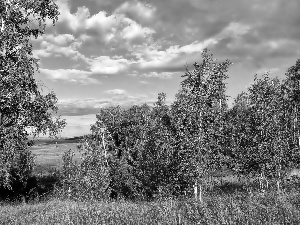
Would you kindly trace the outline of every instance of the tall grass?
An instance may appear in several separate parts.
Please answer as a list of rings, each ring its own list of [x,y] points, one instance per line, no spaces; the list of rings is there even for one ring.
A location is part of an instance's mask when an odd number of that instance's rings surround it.
[[[87,201],[83,202],[67,200],[62,200],[54,199],[39,203],[31,203],[15,205],[13,204],[3,204],[0,208],[0,224],[102,224],[300,224],[300,194],[291,192],[278,194],[275,192],[271,192],[263,194],[258,192],[250,193],[252,194],[237,192],[230,194],[206,194],[202,203],[191,199],[180,199],[174,200],[170,199],[158,200],[150,202],[110,201]]]

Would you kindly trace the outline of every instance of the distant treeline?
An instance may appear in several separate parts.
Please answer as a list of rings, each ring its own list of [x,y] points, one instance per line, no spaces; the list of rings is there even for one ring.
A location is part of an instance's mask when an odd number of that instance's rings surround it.
[[[66,141],[74,140],[78,140],[78,141],[84,138],[82,137],[84,136],[75,136],[71,138],[65,138]]]

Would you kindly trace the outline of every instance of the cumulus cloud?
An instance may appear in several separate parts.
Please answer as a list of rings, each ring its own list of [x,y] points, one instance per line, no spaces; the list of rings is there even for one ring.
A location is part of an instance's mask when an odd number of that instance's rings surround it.
[[[121,6],[119,10],[110,15],[104,11],[99,11],[98,13],[91,15],[90,10],[86,7],[78,7],[77,12],[75,13],[71,13],[70,6],[68,1],[59,0],[58,3],[61,14],[58,21],[57,26],[59,27],[63,27],[62,29],[70,31],[78,36],[81,36],[81,40],[85,41],[85,42],[102,43],[106,44],[112,42],[123,40],[133,43],[135,41],[141,41],[149,38],[155,32],[152,28],[144,27],[136,21],[127,17],[123,14],[121,12],[136,10],[144,9],[148,11],[141,13],[145,16],[151,16],[151,10],[154,10],[148,5],[137,3],[136,2],[135,7],[130,7],[132,6],[131,2],[130,4]]]
[[[95,38],[98,39],[102,40],[103,42],[107,43],[112,39],[114,38],[116,34],[117,18],[113,15],[107,16],[107,13],[103,11],[100,12],[86,19],[85,23],[86,25],[85,30],[86,28],[86,35],[91,39]]]
[[[145,27],[143,27],[139,24],[133,21],[129,21],[127,22],[131,25],[130,26],[126,26],[122,31],[121,33],[121,37],[129,41],[142,40],[143,40],[155,33],[155,31],[149,28]]]
[[[126,59],[119,56],[115,56],[111,57],[107,56],[101,56],[90,60],[90,69],[92,73],[97,74],[116,74],[121,71],[126,69],[131,63],[130,61]]]
[[[34,41],[35,43],[39,43],[40,45],[39,49],[34,50],[33,53],[35,57],[40,58],[44,57],[45,58],[53,56],[56,57],[67,57],[74,60],[82,60],[83,62],[87,62],[87,58],[82,54],[80,53],[79,49],[81,45],[81,41],[76,40],[74,36],[70,34],[60,34],[58,35],[48,34],[41,37]]]
[[[42,68],[40,71],[45,74],[48,79],[57,81],[62,80],[66,82],[71,82],[81,84],[91,84],[102,83],[98,80],[104,75],[113,75],[127,70],[132,62],[126,59],[119,56],[111,56],[113,57],[105,56],[99,56],[101,57],[89,58],[84,57],[84,60],[87,70],[73,69],[48,69]],[[54,52],[62,52],[65,50],[64,54],[69,54],[74,57],[77,55],[69,53],[65,48],[61,48]],[[36,55],[51,54],[48,51],[40,50],[35,53]],[[52,50],[52,57],[54,55]]]
[[[136,1],[126,1],[115,10],[114,12],[118,14],[123,14],[131,16],[136,19],[139,20],[139,19],[148,21],[152,19],[156,10],[152,5]]]
[[[49,42],[57,45],[61,45],[64,46],[74,41],[75,39],[74,35],[70,34],[60,34],[56,35],[50,34],[46,34],[48,35],[45,35],[39,38],[45,40]]]
[[[86,7],[80,7],[78,8],[76,13],[72,14],[70,11],[70,6],[67,0],[59,0],[56,2],[58,6],[61,13],[59,16],[59,23],[60,23],[66,24],[67,28],[72,31],[75,32],[76,32],[79,30],[84,29],[85,21],[90,17],[90,13],[88,8]]]
[[[299,2],[293,0],[286,2],[282,0],[267,1],[253,0],[229,0],[225,5],[222,1],[202,0],[197,1],[193,0],[181,1],[177,0],[149,1],[127,0],[129,1],[110,0],[96,1],[58,0],[61,14],[55,27],[50,28],[53,34],[45,35],[37,40],[39,47],[34,51],[35,55],[44,58],[56,57],[55,61],[66,58],[79,60],[83,61],[71,67],[79,69],[44,70],[49,79],[83,84],[99,82],[102,77],[106,77],[111,90],[115,89],[108,75],[120,76],[120,80],[124,80],[124,76],[132,75],[133,84],[146,84],[151,76],[151,84],[158,91],[158,82],[167,82],[157,79],[172,79],[177,72],[184,72],[184,67],[202,59],[200,54],[204,48],[208,47],[217,58],[222,59],[229,58],[234,64],[236,73],[242,74],[243,69],[249,73],[265,71],[269,69],[275,73],[284,70],[277,64],[286,63],[300,56],[299,43],[300,31],[299,27],[300,15],[298,11]],[[127,94],[114,97],[113,102],[124,102],[135,101],[134,97]],[[146,90],[149,86],[135,85]],[[276,70],[271,68],[281,68]]]

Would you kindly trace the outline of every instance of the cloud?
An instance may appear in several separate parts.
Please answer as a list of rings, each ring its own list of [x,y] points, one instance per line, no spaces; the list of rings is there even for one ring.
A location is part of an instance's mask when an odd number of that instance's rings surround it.
[[[39,43],[40,45],[39,49],[34,50],[33,53],[35,57],[40,58],[42,57],[47,58],[52,56],[57,57],[67,57],[72,59],[73,60],[82,60],[83,62],[87,62],[87,58],[82,54],[78,51],[82,43],[81,41],[76,40],[74,36],[70,34],[58,34],[60,35],[47,34],[33,41],[36,43]]]
[[[244,35],[250,31],[251,27],[248,25],[236,22],[232,22],[227,26],[217,35],[219,38],[220,39],[231,37],[232,38],[238,38],[243,35]]]
[[[156,72],[148,72],[150,73],[145,73],[140,76],[147,77],[153,77],[163,79],[170,79],[176,74],[173,72],[160,72],[162,73]]]
[[[114,38],[116,34],[117,18],[113,15],[107,16],[107,12],[101,11],[100,12],[88,18],[84,21],[86,25],[85,29],[86,34],[90,39],[95,38],[102,41],[105,43],[111,42],[109,41]]]
[[[74,35],[70,34],[61,34],[55,35],[51,34],[47,34],[47,35],[42,36],[42,39],[54,44],[64,46],[74,41],[75,41],[75,39]]]
[[[228,58],[234,63],[235,69],[240,74],[246,71],[250,73],[268,70],[264,68],[280,68],[276,74],[282,71],[281,63],[288,65],[289,60],[293,60],[300,55],[299,44],[300,32],[299,28],[300,15],[298,11],[299,2],[295,0],[286,2],[282,0],[267,1],[253,0],[230,0],[225,4],[219,0],[189,0],[183,1],[177,0],[149,1],[127,0],[129,1],[109,0],[98,1],[94,0],[83,1],[75,0],[59,0],[61,14],[55,27],[51,26],[50,31],[54,34],[44,36],[37,41],[40,45],[33,53],[42,58],[48,57],[49,61],[43,61],[43,65],[67,59],[78,60],[75,67],[68,61],[69,65],[62,64],[66,69],[68,65],[79,70],[58,70],[46,77],[50,79],[72,82],[74,76],[77,83],[91,83],[101,79],[102,75],[125,76],[132,75],[131,79],[136,83],[136,87],[142,87],[147,91],[147,86],[139,85],[151,79],[151,85],[156,85],[155,90],[159,88],[158,82],[169,82],[157,79],[171,79],[175,81],[174,75],[178,72],[184,72],[184,66],[200,61],[202,49],[208,47],[216,57],[222,60]],[[117,88],[110,82],[110,77],[106,76],[111,89]],[[134,100],[128,94],[124,97],[127,101]],[[49,70],[54,68],[48,66]],[[120,80],[124,80],[124,76]]]
[[[68,29],[73,32],[77,32],[80,30],[84,29],[85,23],[86,20],[90,17],[90,13],[88,8],[86,7],[80,7],[78,8],[76,13],[72,14],[70,11],[70,6],[67,0],[59,0],[56,2],[59,8],[60,13],[61,12],[58,19],[60,24],[65,24]]]
[[[131,21],[127,19],[128,21],[129,26],[124,27],[124,28],[121,33],[121,37],[131,42],[134,41],[141,41],[145,39],[155,33],[156,32],[152,29],[145,27],[143,27],[139,24],[134,21]]]
[[[126,93],[126,91],[121,89],[111,89],[113,90],[108,90],[104,92],[110,94],[115,95],[121,95]]]
[[[62,131],[61,136],[64,137],[70,137],[79,136],[90,133],[90,126],[93,124],[97,121],[96,116],[95,114],[89,114],[85,115],[79,115],[67,116],[63,116],[60,118],[65,119],[66,119],[67,124],[65,128]]]
[[[43,58],[41,57],[45,58],[49,57],[53,55],[50,51],[49,53],[46,49],[35,49],[37,50],[33,50],[33,56],[36,58]]]
[[[83,84],[95,84],[99,83],[99,81],[90,77],[92,75],[91,72],[73,69],[59,69],[55,70],[45,69],[40,69],[41,73],[42,73],[46,75],[48,79],[56,81],[62,80],[61,81],[78,83]]]
[[[143,81],[139,81],[140,83],[144,85],[148,85],[150,83],[146,81],[141,80]]]
[[[90,69],[92,73],[97,74],[116,74],[121,71],[126,69],[131,63],[130,61],[124,58],[117,56],[110,57],[108,56],[101,56],[90,60]]]
[[[94,58],[84,58],[84,61],[88,70],[68,69],[58,69],[54,70],[48,69],[41,69],[40,71],[46,75],[48,79],[53,80],[63,80],[67,82],[72,82],[84,84],[99,83],[97,79],[91,77],[93,76],[118,74],[119,73],[126,70],[132,62],[119,56],[111,56],[113,57],[105,56],[101,56]],[[47,51],[41,51],[36,52],[36,54],[47,54]],[[63,47],[58,51],[63,51],[64,49]],[[68,54],[66,50],[65,54]]]
[[[90,114],[97,114],[101,108],[104,108],[112,106],[116,106],[129,107],[133,105],[139,105],[147,103],[152,105],[156,100],[148,97],[147,95],[131,95],[125,92],[118,94],[119,91],[114,90],[114,96],[109,98],[104,98],[98,99],[94,98],[80,99],[60,99],[57,104],[59,110],[59,114],[63,116],[78,116]]]
[[[87,7],[78,7],[76,13],[71,13],[70,5],[68,1],[58,0],[58,4],[61,14],[56,26],[58,30],[70,31],[78,37],[81,36],[81,41],[102,44],[107,44],[111,42],[119,43],[120,40],[127,41],[129,44],[137,41],[140,42],[149,38],[155,31],[149,27],[144,27],[136,21],[125,16],[127,15],[121,13],[129,10],[131,3],[127,6],[125,5],[115,12],[110,15],[104,11],[100,11],[92,15]],[[151,7],[140,3],[136,3],[132,10],[138,12],[135,10],[144,9],[148,11],[142,13],[143,15],[150,16]]]
[[[115,10],[114,13],[119,14],[124,14],[132,17],[137,20],[148,21],[152,19],[156,10],[152,5],[136,1],[126,1]]]
[[[165,50],[161,50],[153,48],[146,48],[138,52],[134,53],[138,59],[136,66],[138,69],[142,69],[146,70],[162,68],[178,67],[182,68],[184,64],[181,60],[185,55],[189,55],[202,52],[204,48],[206,48],[217,43],[216,39],[211,38],[202,42],[196,41],[190,44],[182,46],[177,45],[171,46]],[[182,65],[178,65],[178,61],[181,61]],[[169,70],[164,72],[170,72]]]

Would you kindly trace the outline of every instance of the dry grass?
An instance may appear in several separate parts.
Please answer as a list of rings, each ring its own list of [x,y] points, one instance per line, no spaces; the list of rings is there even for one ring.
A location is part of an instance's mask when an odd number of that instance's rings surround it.
[[[164,200],[152,202],[128,202],[124,201],[112,202],[80,202],[65,200],[64,201],[55,199],[42,203],[35,204],[7,205],[0,206],[0,221],[4,224],[105,224],[300,224],[300,193],[279,194],[273,193],[260,194],[259,192],[245,195],[240,193],[231,194],[209,195],[205,196],[203,203],[188,199],[182,200]]]
[[[63,161],[62,160],[63,153],[70,149],[77,149],[77,143],[58,143],[56,147],[56,144],[54,143],[41,142],[36,145],[34,145],[31,149],[32,153],[36,156],[36,160],[37,166],[35,170],[35,174],[45,173],[52,169],[61,169]],[[76,152],[75,159],[79,159],[79,154],[77,150]]]

